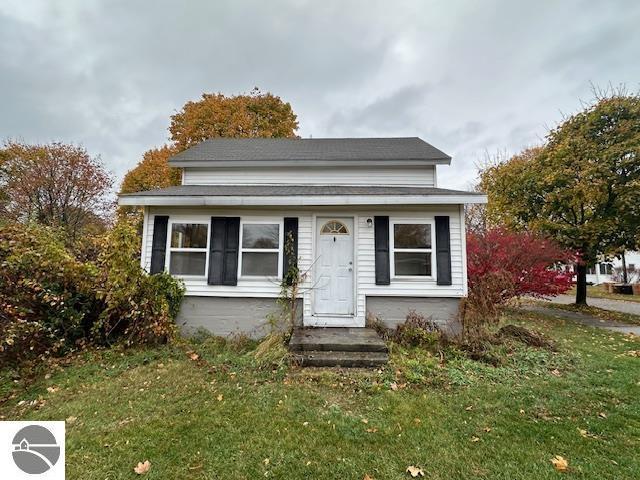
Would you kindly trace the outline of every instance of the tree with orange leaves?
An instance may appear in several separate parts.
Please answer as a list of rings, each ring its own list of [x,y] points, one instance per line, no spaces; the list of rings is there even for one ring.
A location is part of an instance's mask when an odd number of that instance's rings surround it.
[[[127,193],[171,186],[180,184],[180,170],[169,167],[167,162],[170,157],[208,138],[244,138],[248,137],[271,138],[294,138],[298,123],[290,104],[284,102],[281,98],[270,93],[264,93],[255,88],[248,94],[226,96],[220,93],[214,94],[205,93],[200,100],[187,102],[180,111],[172,116],[169,129],[173,144],[149,150],[145,153],[141,162],[125,176],[119,193]]]
[[[112,185],[111,175],[105,170],[98,158],[92,158],[83,147],[56,142],[48,144],[32,145],[8,141],[0,151],[0,183],[2,190],[0,197],[0,218],[12,221],[27,223],[32,222],[64,229],[68,239],[73,242],[89,229],[104,228],[105,218],[111,206],[106,197]]]

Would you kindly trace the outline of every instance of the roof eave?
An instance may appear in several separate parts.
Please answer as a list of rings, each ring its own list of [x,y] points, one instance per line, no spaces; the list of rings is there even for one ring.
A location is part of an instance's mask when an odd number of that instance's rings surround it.
[[[357,205],[436,205],[483,204],[487,203],[487,195],[341,195],[255,196],[215,196],[127,195],[121,195],[118,200],[118,204],[122,206],[324,206]]]
[[[414,166],[437,165],[451,165],[451,157],[441,157],[443,158],[423,159],[402,159],[392,160],[388,159],[358,160],[329,160],[325,159],[321,160],[295,159],[269,160],[169,160],[169,165],[178,168],[218,168],[241,167],[274,167],[299,166],[316,167],[339,166]]]

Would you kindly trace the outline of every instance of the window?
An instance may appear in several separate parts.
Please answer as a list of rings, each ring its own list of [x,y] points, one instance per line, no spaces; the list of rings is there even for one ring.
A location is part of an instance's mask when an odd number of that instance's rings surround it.
[[[428,277],[432,275],[432,225],[427,223],[395,223],[393,226],[391,242],[393,257],[392,265],[394,269],[393,274],[397,277]]]
[[[347,228],[342,222],[331,220],[324,224],[321,230],[321,234],[342,235],[348,235],[349,233]]]
[[[171,226],[169,270],[170,274],[190,276],[205,276],[206,268],[207,254],[208,224],[192,223],[173,223]]]
[[[611,275],[612,273],[612,264],[606,263],[600,263],[599,270],[600,274],[603,275]]]
[[[631,263],[629,264],[628,265],[628,271],[632,271],[632,272],[636,270],[636,268],[635,264]]]
[[[588,267],[587,270],[587,274],[592,275],[596,274],[595,273],[595,267]]]
[[[281,245],[280,238],[280,231],[281,227],[279,223],[245,223],[242,225],[241,238],[241,276],[279,276],[280,256]]]

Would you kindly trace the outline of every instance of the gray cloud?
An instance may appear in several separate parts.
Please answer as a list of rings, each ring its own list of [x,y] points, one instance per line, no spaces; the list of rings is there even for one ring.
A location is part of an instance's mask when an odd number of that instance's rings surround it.
[[[451,168],[442,167],[438,178],[444,186],[464,187],[475,177],[475,164],[488,152],[513,151],[538,142],[562,114],[580,108],[580,99],[590,99],[590,84],[627,83],[630,88],[637,89],[640,70],[640,32],[635,28],[640,18],[640,4],[616,2],[598,5],[594,2],[574,0],[559,3],[549,0],[525,4],[506,0],[442,2],[327,1],[318,3],[309,0],[228,2],[151,0],[144,1],[14,0],[0,4],[0,136],[35,141],[63,140],[84,144],[93,154],[101,154],[105,163],[119,178],[137,163],[145,149],[165,143],[170,114],[203,92],[220,91],[229,94],[247,91],[257,85],[290,101],[299,117],[301,137],[418,135],[455,157]]]

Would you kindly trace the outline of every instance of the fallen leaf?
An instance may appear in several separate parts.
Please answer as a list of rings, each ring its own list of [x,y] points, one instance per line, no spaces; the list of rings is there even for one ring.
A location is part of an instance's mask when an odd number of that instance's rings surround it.
[[[217,401],[222,401],[224,397],[223,398],[223,394],[219,394],[216,398],[217,398]]]
[[[406,472],[410,474],[414,478],[419,476],[423,477],[424,475],[424,471],[420,468],[416,466],[408,466],[406,470]]]
[[[265,465],[269,465],[270,461],[270,459],[269,458],[265,458],[263,461],[264,466]]]
[[[134,466],[134,472],[139,475],[142,475],[147,473],[150,469],[151,465],[148,459],[143,462],[139,462],[135,468]]]
[[[519,411],[520,414],[525,414],[525,410],[521,409]]]
[[[363,480],[374,480],[372,476],[371,478],[368,474],[365,474],[363,478]]]
[[[606,419],[607,417],[606,413],[602,412],[601,412],[597,415],[600,417]]]
[[[390,384],[390,387],[392,391],[396,391],[398,388],[398,386],[396,382],[394,382]]]
[[[551,462],[556,470],[563,472],[568,470],[568,461],[560,455],[556,455],[555,457],[551,459]]]
[[[361,419],[361,422],[365,424],[368,424],[368,419]]]
[[[365,430],[367,431],[365,432],[370,433],[375,433],[379,430],[376,428],[369,428]]]
[[[50,393],[55,393],[60,389],[57,387],[47,387],[47,391]]]
[[[479,442],[480,440],[480,438],[476,436],[475,436],[473,437],[472,437],[471,441],[475,443],[475,442]]]
[[[415,424],[419,424],[421,423],[421,419],[417,418],[414,418],[414,422]]]
[[[67,423],[72,424],[77,420],[77,417],[73,416],[71,416],[66,419],[66,421]]]
[[[304,421],[302,425],[304,426],[308,426],[309,424],[309,422],[308,421]]]
[[[471,411],[473,409],[473,405],[470,405],[464,409],[467,411]]]
[[[597,438],[597,436],[593,434],[588,432],[587,430],[578,428],[578,430],[581,436],[585,438]]]
[[[486,427],[485,426],[484,431],[488,433],[489,431],[490,433],[492,429],[490,427]]]
[[[555,376],[561,376],[561,374],[559,370],[557,369],[555,369],[551,371],[551,374]]]
[[[189,354],[189,358],[193,361],[195,361],[199,359],[199,355],[198,354],[194,352],[190,352]]]

